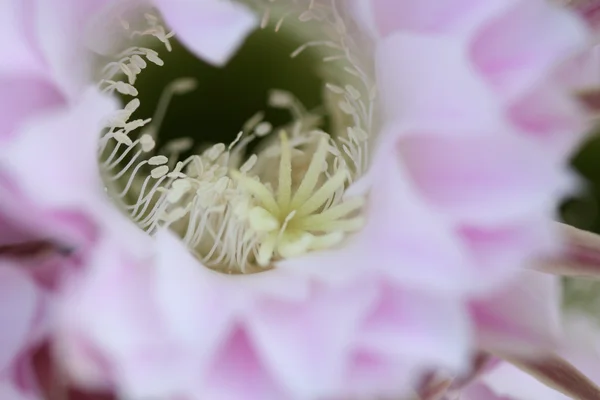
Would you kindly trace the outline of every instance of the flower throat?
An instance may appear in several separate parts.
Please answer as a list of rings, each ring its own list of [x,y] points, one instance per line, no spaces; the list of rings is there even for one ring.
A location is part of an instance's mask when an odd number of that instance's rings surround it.
[[[182,47],[155,14],[145,14],[147,26],[137,31],[124,22],[123,26],[136,41],[104,69],[100,87],[105,91],[118,93],[126,105],[110,119],[108,130],[101,136],[99,157],[107,192],[138,225],[152,235],[158,230],[168,228],[177,233],[192,253],[207,267],[227,273],[250,273],[272,268],[276,261],[335,246],[364,223],[359,213],[365,199],[344,197],[347,187],[360,177],[366,167],[374,95],[369,78],[352,54],[352,42],[342,19],[333,6],[313,2],[306,8],[261,6],[262,24],[224,70],[205,65]],[[314,25],[327,32],[313,38],[303,33],[315,33]],[[143,47],[141,37],[162,46]]]

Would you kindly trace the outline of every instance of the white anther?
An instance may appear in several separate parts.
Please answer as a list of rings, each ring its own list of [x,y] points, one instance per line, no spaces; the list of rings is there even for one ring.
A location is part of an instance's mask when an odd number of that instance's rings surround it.
[[[163,66],[164,65],[164,61],[159,57],[158,53],[157,53],[153,51],[146,51],[146,58],[151,62],[159,66]]]
[[[269,106],[277,108],[287,108],[293,105],[294,101],[293,96],[289,92],[275,89],[270,92],[269,99]]]
[[[137,98],[135,98],[133,99],[125,105],[124,110],[126,110],[130,114],[134,112],[138,109],[140,105],[140,100]]]
[[[265,136],[271,132],[273,127],[271,123],[264,121],[266,122],[262,122],[256,126],[255,131],[255,132],[258,137],[262,137]]]
[[[260,111],[255,114],[243,124],[243,131],[248,132],[246,131],[250,131],[258,124],[264,119],[264,112]]]
[[[181,152],[189,150],[192,146],[194,141],[190,138],[180,138],[171,141],[165,146],[168,151],[173,152]]]
[[[315,18],[315,14],[310,10],[308,10],[304,12],[298,17],[299,21],[303,22],[307,22]]]
[[[135,64],[141,70],[142,70],[147,67],[147,64],[145,60],[139,55],[136,54],[131,57],[131,63]]]
[[[352,115],[356,113],[356,112],[355,108],[345,101],[342,101],[338,103],[340,110],[349,115]]]
[[[136,88],[130,84],[121,81],[117,81],[114,86],[119,93],[126,95],[137,96],[138,92]]]
[[[187,214],[189,210],[187,209],[188,208],[178,207],[164,216],[165,221],[169,223],[171,223],[176,221],[182,218]]]
[[[209,160],[214,161],[224,152],[226,147],[223,143],[218,143],[210,148],[206,153],[209,159]]]
[[[142,151],[147,153],[153,150],[155,146],[155,142],[153,138],[149,135],[147,134],[143,134],[140,139],[140,143],[142,148]]]
[[[359,142],[366,141],[368,138],[368,134],[362,129],[358,127],[348,127],[348,130],[347,128],[349,138]]]
[[[166,156],[162,155],[152,156],[148,161],[148,164],[153,166],[162,165],[168,163],[168,159]]]
[[[361,96],[361,95],[360,91],[353,86],[349,84],[344,87],[353,100],[358,100]]]
[[[133,144],[132,140],[126,134],[121,131],[116,131],[118,132],[114,132],[113,135],[116,141],[125,145],[130,146]]]
[[[147,120],[137,119],[126,124],[124,128],[127,132],[130,132],[134,130],[144,126],[145,125],[151,121]]]
[[[331,92],[338,94],[344,94],[344,89],[336,85],[329,83],[327,83],[326,86]]]
[[[178,179],[172,183],[171,188],[167,196],[167,200],[171,203],[175,203],[180,200],[183,195],[187,193],[191,188],[191,184],[189,180],[185,179]]]
[[[169,169],[168,166],[164,165],[161,166],[156,168],[151,171],[151,176],[156,179],[160,178],[164,176],[168,173]]]
[[[245,173],[249,172],[252,168],[256,165],[258,158],[256,154],[252,154],[240,168],[240,172]]]
[[[197,85],[197,81],[193,78],[185,77],[187,78],[180,78],[172,82],[170,85],[174,93],[180,95],[188,93],[196,89]]]

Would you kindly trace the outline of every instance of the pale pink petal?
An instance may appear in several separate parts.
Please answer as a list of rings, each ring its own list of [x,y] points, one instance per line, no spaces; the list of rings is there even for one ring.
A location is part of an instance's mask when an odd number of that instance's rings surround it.
[[[376,355],[371,352],[358,350],[353,353],[349,363],[347,373],[345,377],[346,385],[339,399],[354,398],[372,398],[376,397],[391,398],[397,398],[399,393],[403,393],[407,396],[411,394],[410,389],[415,380],[419,378],[421,371],[416,371],[410,364],[399,362],[390,357],[385,357],[380,354]]]
[[[470,349],[470,336],[471,328],[467,310],[461,302],[454,299],[415,291],[398,289],[382,284],[378,304],[364,324],[360,340],[362,349],[371,351],[381,355],[394,356],[401,360],[423,368],[430,366],[442,367],[457,371],[465,370]]]
[[[506,284],[511,279],[523,268],[529,268],[542,256],[553,257],[561,248],[561,244],[553,225],[546,215],[534,215],[516,223],[494,227],[470,226],[466,225],[459,228],[457,232],[462,239],[464,244],[471,253],[472,261],[479,268],[472,271],[473,278],[477,283],[480,293],[488,293]]]
[[[255,348],[242,330],[238,329],[233,331],[221,348],[217,357],[199,391],[204,394],[206,398],[217,400],[232,400],[236,399],[259,400],[278,400],[290,398],[288,394],[281,388],[265,369]]]
[[[9,382],[0,382],[0,398],[3,400],[42,400],[41,397],[39,398],[20,392],[14,385]]]
[[[397,31],[409,31],[433,33],[442,33],[463,28],[471,24],[475,17],[491,14],[501,7],[502,2],[494,0],[483,2],[476,0],[464,0],[443,2],[432,0],[415,1],[407,0],[365,0],[371,2],[375,21],[380,33],[385,36]]]
[[[180,240],[172,233],[165,230],[158,233],[156,239],[157,253],[155,274],[152,279],[156,298],[156,302],[162,318],[170,333],[178,343],[199,355],[208,356],[223,339],[223,335],[230,330],[234,311],[229,298],[228,287],[220,273],[210,271],[199,263]],[[235,296],[233,289],[231,295]],[[210,324],[210,329],[205,329]],[[223,301],[224,296],[227,301]]]
[[[133,397],[144,398],[156,395],[168,396],[190,384],[190,374],[193,370],[187,362],[188,358],[177,350],[166,334],[152,296],[152,271],[120,254],[114,243],[107,242],[96,247],[96,252],[83,276],[64,294],[61,323],[63,341],[59,347],[66,358],[72,362],[74,376],[80,381],[100,386],[108,380],[118,383],[124,392]]]
[[[131,39],[131,31],[147,29],[147,22],[144,17],[144,13],[157,13],[152,8],[151,0],[98,0],[99,4],[97,4],[89,14],[89,21],[84,25],[83,34],[83,40],[87,48],[99,54],[110,57],[123,51],[128,47]],[[124,24],[128,24],[129,30],[125,29]],[[78,1],[76,0],[63,0],[66,1]]]
[[[517,101],[508,108],[508,115],[512,122],[526,135],[538,140],[546,149],[551,151],[553,155],[564,157],[573,151],[589,128],[585,122],[585,114],[580,104],[573,98],[565,95],[564,89],[556,85],[544,84]]]
[[[488,348],[508,354],[535,354],[556,345],[561,332],[560,325],[560,305],[561,299],[559,278],[534,271],[523,271],[513,284],[484,299],[473,301],[471,307],[472,314],[478,328],[481,344],[484,348]]]
[[[301,398],[314,398],[320,393],[335,392],[340,384],[348,350],[353,344],[355,333],[367,312],[372,305],[376,294],[377,286],[361,283],[337,290],[316,286],[309,301],[297,303],[266,299],[258,302],[257,307],[248,320],[249,336],[271,372],[289,391]]]
[[[524,399],[508,397],[499,396],[497,395],[483,384],[476,384],[471,386],[462,392],[460,396],[460,400],[527,400],[529,399]],[[535,399],[541,399],[540,397]]]
[[[52,1],[36,0],[32,18],[35,18],[35,39],[45,60],[49,74],[65,96],[71,99],[77,100],[80,94],[93,79],[93,57],[85,46],[83,33],[87,24],[95,13],[111,0],[64,0]]]
[[[4,140],[10,139],[17,129],[27,118],[47,109],[56,108],[64,104],[64,100],[55,87],[48,81],[23,75],[19,76],[15,75],[0,75],[0,103],[2,106],[0,109],[0,143]]]
[[[14,242],[23,238],[39,240],[51,238],[59,243],[76,246],[84,246],[94,240],[96,232],[89,219],[83,217],[81,213],[68,210],[59,210],[45,208],[36,203],[36,198],[29,198],[14,184],[18,176],[7,176],[7,170],[0,171],[0,205],[2,217],[7,223],[2,229],[8,230],[2,233],[7,243]]]
[[[523,93],[555,70],[559,63],[576,54],[587,42],[587,30],[581,21],[563,8],[551,4],[544,0],[520,1],[506,13],[482,29],[473,42],[470,55],[478,69],[501,95],[510,98]]]
[[[109,354],[113,354],[141,343],[152,342],[156,336],[157,322],[155,313],[148,301],[149,279],[149,270],[136,267],[135,263],[117,252],[111,243],[99,243],[95,250],[89,265],[80,281],[75,281],[71,290],[65,292],[67,300],[67,320],[77,321],[81,332],[88,335]],[[108,331],[103,330],[107,325],[113,327]]]
[[[600,276],[600,236],[594,233],[579,229],[563,224],[557,224],[555,227],[560,233],[565,244],[564,251],[559,254],[552,255],[536,263],[536,268],[543,271],[559,275],[587,277],[594,278]]]
[[[20,225],[11,215],[0,213],[0,247],[20,244],[31,240],[35,238],[35,234],[29,230]]]
[[[2,55],[2,63],[0,63],[0,75],[8,75],[16,73],[24,75],[37,76],[39,77],[45,74],[44,67],[45,67],[43,58],[38,49],[34,37],[35,19],[32,14],[34,10],[33,2],[18,0],[5,0],[0,3],[0,51]]]
[[[572,7],[579,15],[581,15],[592,28],[597,29],[600,27],[600,2],[593,0],[589,1],[585,0],[574,0],[576,1],[571,1],[568,5]]]
[[[114,101],[98,93],[93,89],[89,89],[78,104],[51,113],[28,124],[2,151],[0,161],[9,172],[24,193],[40,205],[62,209],[81,210],[84,205],[97,202],[98,197],[103,199],[101,179],[97,162],[98,135],[103,127],[106,119],[115,109]]]
[[[403,138],[398,144],[406,169],[424,198],[453,220],[468,224],[472,223],[490,226],[513,223],[536,212],[547,211],[548,216],[553,214],[555,198],[563,195],[568,187],[564,166],[555,162],[543,149],[525,139],[498,134],[494,136],[485,134],[475,137],[453,137],[443,134],[418,134]]]
[[[367,212],[367,222],[365,227],[356,237],[358,254],[363,255],[355,260],[380,271],[402,285],[430,288],[439,291],[459,291],[470,290],[476,286],[471,282],[472,270],[467,253],[442,215],[429,207],[426,202],[411,185],[407,172],[400,163],[396,147],[383,145],[371,170],[372,178],[371,196]],[[372,260],[373,254],[377,255],[377,261],[374,265]],[[348,250],[353,249],[349,243]]]
[[[21,272],[13,265],[1,264],[0,269],[0,322],[2,327],[0,337],[0,371],[4,370],[25,347],[30,339],[36,316],[39,298],[35,286],[26,275]]]
[[[154,0],[170,28],[176,32],[178,39],[201,58],[215,65],[224,65],[243,42],[248,34],[257,26],[257,18],[250,10],[241,4],[211,0]]]
[[[525,372],[506,362],[504,362],[494,369],[482,379],[485,384],[499,396],[504,396],[511,399],[518,400],[535,400],[539,399],[550,400],[568,400],[568,397],[552,389]],[[467,393],[471,393],[474,389],[469,389]],[[474,396],[471,400],[478,400]]]
[[[471,131],[481,129],[493,129],[504,125],[496,98],[491,90],[476,72],[467,55],[464,42],[458,38],[443,36],[442,37],[404,33],[397,33],[382,41],[378,46],[376,63],[381,100],[388,119],[394,121],[400,120],[405,125],[423,128],[469,129]]]

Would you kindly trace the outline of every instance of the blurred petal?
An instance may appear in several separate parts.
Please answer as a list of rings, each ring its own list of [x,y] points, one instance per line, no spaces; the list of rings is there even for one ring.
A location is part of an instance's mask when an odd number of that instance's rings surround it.
[[[563,165],[557,164],[549,157],[543,149],[521,138],[498,135],[491,137],[484,135],[473,137],[452,137],[448,135],[424,135],[404,138],[399,144],[407,170],[424,197],[445,212],[448,217],[466,224],[475,224],[491,226],[501,223],[507,224],[545,209],[550,216],[554,207],[554,199],[566,192],[568,180]]]
[[[193,52],[199,57],[215,65],[224,65],[243,42],[248,34],[256,27],[258,22],[257,18],[250,9],[238,3],[209,0],[154,0],[170,28],[176,32],[179,39]]]
[[[55,87],[45,80],[22,76],[13,76],[15,75],[4,76],[0,75],[0,103],[2,106],[0,109],[0,143],[8,139],[15,134],[15,130],[26,120],[42,110],[56,108],[63,105],[64,100]]]
[[[15,266],[3,264],[0,264],[0,324],[2,327],[2,331],[0,335],[0,371],[5,370],[18,354],[23,351],[25,346],[31,338],[31,332],[33,328],[37,310],[38,298],[37,292],[34,285],[25,274],[21,273]]]
[[[314,398],[316,394],[334,390],[340,379],[339,372],[345,364],[347,351],[352,346],[355,334],[375,298],[377,287],[362,283],[338,290],[315,290],[310,301],[298,303],[275,301],[262,301],[249,323],[249,331],[257,349],[274,375],[278,376],[281,382],[285,383],[291,393],[295,393],[301,398]]]
[[[505,354],[535,354],[557,346],[560,332],[560,280],[553,276],[533,271],[523,271],[513,284],[484,299],[473,301],[471,307],[480,337],[481,345],[484,349]]]
[[[89,89],[78,104],[51,113],[28,124],[2,151],[0,162],[5,165],[12,177],[29,198],[34,199],[41,205],[61,209],[72,208],[81,210],[82,206],[103,197],[101,179],[97,162],[97,149],[100,131],[104,126],[105,119],[115,110],[114,100],[99,94],[95,89]]]
[[[381,97],[387,118],[393,121],[401,120],[403,125],[414,126],[421,128],[444,128],[451,131],[463,128],[471,131],[484,129],[489,130],[502,125],[499,108],[493,93],[476,73],[467,56],[464,42],[454,37],[441,37],[403,33],[397,33],[385,39],[378,47],[376,63]],[[438,65],[445,65],[442,70]]]
[[[542,271],[559,275],[570,276],[576,276],[596,278],[600,278],[600,235],[586,231],[564,224],[557,224],[566,242],[565,249],[563,253],[555,258],[546,259],[541,261],[536,264],[536,268]]]
[[[564,394],[570,398],[585,400],[592,400],[600,398],[600,388],[583,374],[573,365],[558,356],[547,356],[537,359],[533,359],[509,357],[505,359],[520,369],[526,372],[544,384]],[[544,396],[544,399],[549,398]]]
[[[523,93],[551,73],[559,63],[574,55],[587,44],[588,32],[581,21],[563,8],[543,0],[533,0],[531,1],[519,1],[507,12],[483,28],[474,41],[471,50],[471,55],[476,67],[505,98],[510,98]],[[545,39],[540,41],[540,36]]]
[[[5,0],[0,3],[0,51],[2,55],[2,63],[0,63],[0,75],[10,75],[15,73],[32,76],[42,76],[44,73],[44,60],[35,45],[34,28],[35,30],[35,19],[32,14],[34,10],[33,2],[20,0]]]

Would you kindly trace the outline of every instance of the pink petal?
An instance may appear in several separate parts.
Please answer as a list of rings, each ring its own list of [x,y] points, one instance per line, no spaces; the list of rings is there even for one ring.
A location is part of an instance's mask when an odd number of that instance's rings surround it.
[[[397,31],[409,31],[433,33],[440,33],[455,29],[459,26],[467,24],[474,14],[485,12],[489,7],[496,8],[495,1],[490,0],[485,2],[481,2],[477,0],[463,0],[448,2],[443,2],[432,0],[416,1],[406,0],[369,0],[372,5],[376,24],[381,34],[385,36]]]
[[[352,345],[355,333],[375,297],[375,286],[362,283],[337,290],[315,287],[311,300],[299,303],[285,302],[278,299],[258,301],[256,309],[248,319],[249,335],[252,339],[256,349],[273,375],[279,378],[289,391],[301,398],[315,398],[321,393],[336,393],[339,389],[348,350]]]
[[[168,25],[177,33],[178,37],[187,47],[201,58],[215,65],[224,65],[243,42],[248,34],[257,26],[257,17],[247,8],[241,4],[209,0],[198,1],[194,0],[154,0],[160,10]]]
[[[0,398],[3,400],[42,400],[25,394],[17,390],[17,388],[9,382],[2,382],[0,385]]]
[[[113,57],[117,54],[125,50],[130,42],[130,31],[143,30],[147,28],[147,22],[144,17],[144,13],[157,13],[152,8],[151,0],[98,0],[96,6],[89,15],[89,21],[85,24],[83,39],[86,46],[91,50],[104,56]],[[121,21],[125,21],[129,26],[129,30],[124,29]],[[76,0],[64,0],[67,1],[78,1]]]
[[[225,291],[229,288],[222,282],[225,277],[207,269],[192,255],[179,238],[175,237],[173,233],[165,230],[157,233],[156,240],[156,247],[157,255],[155,276],[153,276],[153,288],[156,302],[163,321],[169,332],[178,343],[200,357],[210,358],[208,356],[231,328],[234,310],[229,303],[229,294]],[[208,331],[207,326],[211,327]]]
[[[481,379],[493,392],[511,399],[520,400],[533,400],[537,399],[550,400],[568,400],[569,398],[565,396],[541,382],[531,375],[506,362],[503,362],[488,374]],[[466,391],[472,393],[472,388]],[[478,400],[474,396],[471,400]]]
[[[588,39],[587,32],[582,22],[563,8],[551,4],[543,0],[519,1],[508,12],[485,27],[472,44],[471,56],[479,71],[483,73],[497,91],[507,97],[512,98],[516,95],[521,94],[551,73],[558,63],[574,55],[585,46]]]
[[[2,225],[2,239],[13,243],[24,238],[28,240],[47,240],[51,238],[58,243],[62,243],[83,248],[87,246],[94,240],[96,232],[89,220],[83,217],[81,213],[68,210],[47,209],[36,204],[37,198],[30,198],[20,191],[15,182],[18,176],[6,176],[10,169],[4,169],[0,174],[0,204],[2,219],[7,223]],[[3,159],[0,155],[0,165]]]
[[[415,371],[413,366],[399,362],[390,357],[386,357],[380,354],[376,355],[371,352],[361,350],[354,352],[346,376],[346,388],[343,393],[348,394],[341,399],[352,398],[363,398],[367,399],[379,397],[386,398],[398,398],[399,395],[408,396],[412,394],[413,385],[415,380],[419,378],[420,371]]]
[[[584,111],[578,102],[564,92],[564,88],[544,84],[510,106],[508,113],[509,118],[526,135],[536,139],[555,155],[562,157],[567,157],[579,143],[588,128]]]
[[[33,233],[19,225],[10,215],[4,215],[4,213],[0,213],[0,249],[24,243],[36,238]]]
[[[583,374],[574,366],[559,357],[550,355],[539,359],[513,358],[507,360],[549,387],[564,394],[565,396],[550,393],[555,399],[560,400],[568,398],[587,400],[592,400],[600,397],[600,388]],[[544,392],[547,393],[551,390],[544,390],[538,387],[536,393]],[[543,398],[553,398],[544,396]]]
[[[54,112],[27,125],[2,152],[1,162],[28,197],[46,207],[81,210],[85,204],[98,203],[97,199],[104,199],[97,161],[98,134],[104,126],[104,121],[115,109],[115,102],[91,89],[86,91],[80,102],[74,106]]]
[[[473,385],[462,392],[460,398],[462,400],[526,400],[516,398],[502,397],[497,395],[484,385],[480,384],[475,384],[477,385]]]
[[[0,65],[0,75],[19,73],[17,74],[42,77],[45,71],[44,59],[37,49],[34,35],[35,21],[33,14],[34,9],[32,2],[17,0],[5,0],[0,3],[0,47],[2,54],[2,62]]]
[[[86,85],[91,83],[93,70],[93,56],[85,46],[83,33],[92,16],[111,0],[60,0],[51,2],[37,0],[33,11],[35,22],[35,38],[47,64],[47,68],[53,79],[66,97],[77,100],[79,93],[85,89]]]
[[[475,137],[452,137],[448,135],[418,134],[402,139],[398,145],[408,172],[422,195],[448,217],[455,221],[488,225],[514,222],[533,213],[546,211],[550,216],[554,209],[554,199],[565,192],[567,179],[563,174],[564,166],[553,161],[542,148],[521,138],[500,135],[492,136],[482,135]]]
[[[597,278],[600,274],[600,236],[594,233],[582,230],[563,224],[556,224],[566,242],[565,250],[562,254],[542,260],[536,265],[539,270],[559,275],[588,277]]]
[[[77,380],[100,386],[108,380],[116,384],[129,396],[136,398],[147,398],[153,396],[169,397],[179,390],[190,387],[196,366],[191,361],[193,357],[182,353],[171,339],[155,303],[152,269],[144,267],[144,262],[150,262],[150,258],[138,262],[123,254],[114,242],[108,241],[99,244],[86,272],[64,296],[62,311],[62,351]]]
[[[421,367],[441,367],[456,371],[463,370],[470,351],[471,327],[467,312],[461,301],[414,291],[397,289],[386,285],[381,288],[380,299],[369,318],[365,321],[361,339],[361,348],[385,355],[393,355],[397,358]]]
[[[40,112],[44,112],[48,109],[56,108],[64,104],[64,100],[55,87],[45,80],[23,76],[8,75],[4,76],[0,75],[0,102],[2,106],[0,109],[0,143],[5,140],[11,137],[19,126],[30,117]]]
[[[478,327],[481,343],[484,348],[502,352],[504,354],[535,354],[557,344],[560,331],[560,280],[553,276],[531,271],[523,271],[512,285],[482,300],[475,300],[471,307],[473,317]]]
[[[471,253],[472,261],[479,268],[471,273],[479,289],[479,293],[487,293],[504,285],[517,274],[523,268],[528,268],[536,262],[539,258],[551,256],[560,249],[561,244],[552,223],[546,215],[532,215],[531,218],[526,218],[514,224],[502,225],[494,227],[463,226],[459,228],[458,233]]]
[[[23,274],[13,266],[4,264],[0,266],[0,319],[2,330],[0,337],[0,371],[5,370],[14,359],[24,348],[30,340],[38,305],[38,295],[35,287],[31,281]]]
[[[376,64],[381,97],[387,117],[393,121],[401,121],[402,125],[415,126],[422,128],[468,129],[470,131],[481,129],[492,129],[503,126],[499,105],[493,93],[478,75],[467,56],[464,42],[458,38],[404,33],[397,33],[382,41],[378,46]]]
[[[217,400],[232,400],[236,399],[259,400],[278,400],[290,398],[276,383],[267,372],[248,338],[240,329],[234,331],[222,347],[219,355],[216,359],[205,382],[202,383],[202,388],[199,392],[205,394],[206,398]]]
[[[475,287],[472,277],[472,266],[468,259],[468,254],[443,216],[428,205],[411,184],[410,180],[402,166],[398,162],[396,147],[382,142],[381,150],[374,159],[377,160],[371,171],[373,181],[370,194],[366,226],[356,236],[356,247],[349,243],[348,248],[351,257],[355,257],[354,261],[348,260],[348,265],[359,264],[362,268],[375,269],[404,286],[432,289],[441,292],[469,291]],[[377,261],[374,265],[373,256]]]

